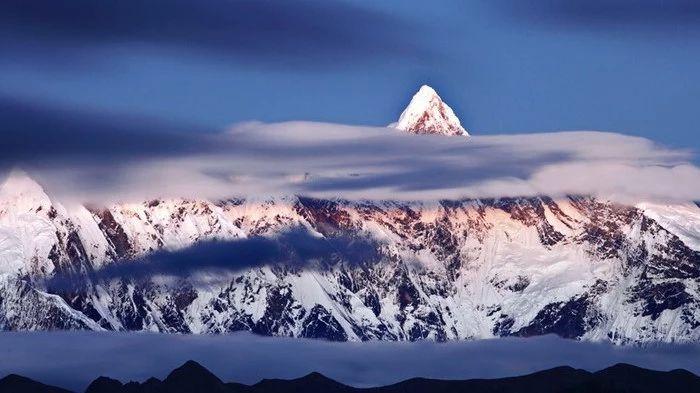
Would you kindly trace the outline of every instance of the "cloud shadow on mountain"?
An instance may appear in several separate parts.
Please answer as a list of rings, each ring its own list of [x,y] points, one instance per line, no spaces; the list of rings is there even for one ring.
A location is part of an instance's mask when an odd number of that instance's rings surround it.
[[[313,234],[304,228],[297,227],[285,231],[274,237],[264,237],[258,236],[229,240],[202,241],[191,246],[175,250],[159,250],[142,257],[121,259],[90,272],[92,282],[107,282],[114,279],[137,280],[149,279],[155,276],[165,276],[181,278],[191,278],[195,281],[198,274],[236,273],[251,268],[274,265],[292,267],[307,267],[316,262],[322,266],[330,266],[338,263],[357,264],[370,264],[379,261],[379,244],[371,239],[354,237],[340,233],[325,237]],[[50,278],[46,284],[51,292],[62,292],[86,285],[85,277],[59,272]]]

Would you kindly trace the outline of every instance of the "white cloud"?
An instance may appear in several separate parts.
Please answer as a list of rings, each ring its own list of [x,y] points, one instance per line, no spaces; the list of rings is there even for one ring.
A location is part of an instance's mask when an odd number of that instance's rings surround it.
[[[222,198],[236,196],[289,194],[356,199],[429,199],[574,194],[600,194],[613,197],[681,200],[700,199],[700,169],[691,163],[692,155],[688,151],[668,149],[643,138],[600,132],[568,132],[491,136],[455,137],[407,135],[389,128],[365,127],[305,122],[289,122],[274,124],[250,123],[237,125],[219,136],[218,147],[207,151],[119,163],[103,162],[86,165],[57,166],[38,170],[39,180],[55,193],[93,201],[138,200],[159,197],[191,197]]]

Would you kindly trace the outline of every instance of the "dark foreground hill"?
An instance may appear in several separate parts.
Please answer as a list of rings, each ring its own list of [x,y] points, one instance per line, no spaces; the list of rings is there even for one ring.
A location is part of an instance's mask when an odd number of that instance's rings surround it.
[[[315,392],[330,393],[421,393],[425,392],[456,393],[642,393],[670,392],[700,393],[700,377],[686,370],[675,370],[667,372],[650,370],[626,364],[619,364],[594,373],[565,366],[546,370],[523,376],[495,379],[443,380],[416,378],[386,386],[369,388],[357,388],[337,382],[318,373],[312,373],[300,378],[288,380],[276,379],[265,379],[253,385],[223,382],[218,377],[196,362],[189,361],[174,370],[163,380],[151,378],[143,382],[129,382],[125,384],[117,380],[100,376],[88,386],[85,393],[289,393]],[[71,393],[67,390],[43,384],[21,376],[9,375],[0,380],[0,393]]]

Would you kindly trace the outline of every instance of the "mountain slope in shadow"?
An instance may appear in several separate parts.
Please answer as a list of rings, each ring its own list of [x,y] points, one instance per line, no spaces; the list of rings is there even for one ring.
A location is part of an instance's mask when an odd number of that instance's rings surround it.
[[[0,380],[0,392],[5,393],[5,392],[30,393],[71,393],[70,391],[38,382],[25,377],[14,374],[10,374],[1,379]]]
[[[123,382],[105,377],[96,378],[87,388],[85,393],[300,393],[320,392],[325,393],[464,393],[646,393],[669,392],[700,393],[700,377],[685,370],[675,370],[666,372],[650,370],[626,364],[619,364],[594,373],[565,366],[546,370],[522,376],[494,379],[443,380],[416,378],[385,386],[369,388],[357,388],[340,383],[317,373],[312,373],[300,378],[287,380],[279,379],[265,379],[253,385],[224,382],[200,364],[190,360],[173,371],[163,380],[151,378],[143,382]],[[9,375],[0,380],[0,393],[71,393],[67,390],[44,384],[16,375]]]

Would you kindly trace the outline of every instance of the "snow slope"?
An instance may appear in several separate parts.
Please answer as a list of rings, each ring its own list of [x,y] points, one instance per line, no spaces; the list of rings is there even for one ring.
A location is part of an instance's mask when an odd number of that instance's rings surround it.
[[[401,114],[398,122],[390,126],[414,134],[437,134],[451,136],[469,136],[468,132],[462,127],[460,121],[451,109],[430,86],[423,85],[413,97],[409,104]]]
[[[159,199],[130,204],[65,206],[50,196],[24,172],[14,172],[0,187],[0,330],[39,330],[68,329],[151,331],[187,333],[220,333],[244,330],[266,335],[318,338],[333,340],[447,340],[554,334],[567,338],[618,343],[700,342],[700,208],[695,204],[664,205],[645,203],[626,205],[599,198],[580,196],[556,199],[542,197],[423,202],[353,201],[306,198],[300,196],[216,201],[181,199]],[[373,254],[360,258],[339,248],[305,266],[282,260],[261,267],[232,257],[230,268],[196,271],[183,276],[104,276],[100,272],[134,263],[149,264],[144,257],[160,250],[182,250],[205,241],[228,241],[261,237],[274,238],[301,227],[318,239],[346,239],[373,247]],[[469,136],[449,106],[429,86],[422,86],[394,126],[409,133]]]
[[[177,199],[98,207],[82,206],[66,209],[25,175],[16,173],[2,187],[0,203],[0,328],[7,330],[61,329],[130,330],[193,333],[217,333],[248,330],[259,334],[344,340],[443,340],[555,334],[569,338],[620,343],[693,342],[700,340],[700,255],[697,250],[698,232],[693,220],[697,212],[690,205],[658,207],[648,205],[630,206],[595,198],[572,197],[555,200],[546,197],[404,203],[388,201],[358,202],[291,197],[267,199],[214,201]],[[375,243],[378,258],[359,262],[339,252],[305,267],[285,263],[183,277],[156,276],[144,279],[101,279],[93,273],[109,265],[123,263],[159,249],[179,249],[210,239],[228,240],[257,236],[275,237],[286,230],[301,226],[326,239],[346,236]],[[59,274],[71,277],[70,285],[53,287],[48,279]]]

